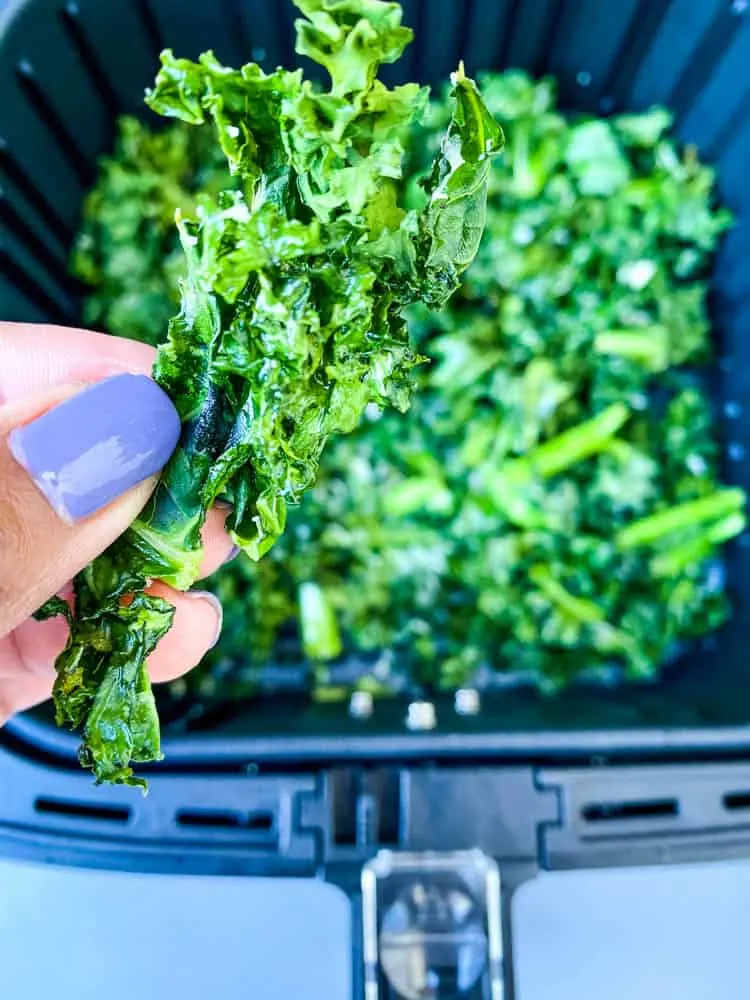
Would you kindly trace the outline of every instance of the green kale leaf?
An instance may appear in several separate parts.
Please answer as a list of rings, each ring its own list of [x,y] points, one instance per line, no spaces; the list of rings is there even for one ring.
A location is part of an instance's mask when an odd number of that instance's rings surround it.
[[[506,128],[509,149],[490,169],[486,232],[462,288],[440,315],[417,305],[409,311],[414,348],[433,360],[413,369],[419,390],[406,417],[369,404],[355,433],[333,438],[322,452],[317,482],[289,512],[285,534],[258,564],[239,557],[208,582],[225,605],[223,638],[199,668],[161,693],[168,711],[186,718],[267,690],[309,692],[315,699],[340,700],[357,688],[381,697],[406,690],[419,696],[470,684],[489,689],[525,680],[550,693],[579,678],[640,679],[671,663],[686,644],[718,627],[731,611],[722,564],[722,546],[745,528],[744,496],[721,486],[718,436],[701,366],[712,357],[713,338],[705,307],[712,253],[730,218],[715,201],[714,172],[670,137],[671,115],[662,109],[598,120],[559,113],[553,81],[510,72],[481,78],[481,97]],[[433,157],[443,144],[455,103],[441,98],[426,109],[426,122],[400,138],[408,156],[404,180],[376,190],[363,211],[379,250],[408,283],[417,250],[404,214],[425,207]],[[154,267],[166,302],[177,299],[175,276],[165,267]],[[602,163],[592,161],[588,141],[602,138]],[[312,188],[322,213],[331,189]]]
[[[171,127],[154,134],[136,119],[125,115],[119,120],[117,138],[112,155],[102,160],[99,181],[84,203],[84,224],[76,240],[71,261],[71,272],[92,289],[84,302],[83,319],[86,325],[155,345],[164,339],[167,324],[179,305],[178,280],[184,269],[184,260],[173,221],[176,209],[189,216],[194,212],[197,191],[206,191],[213,195],[233,185],[224,156],[208,130]]]
[[[102,781],[134,783],[131,763],[159,757],[158,721],[144,662],[170,623],[170,608],[144,591],[155,577],[184,590],[197,579],[201,560],[200,530],[209,507],[218,499],[232,504],[227,526],[234,541],[254,560],[266,554],[284,531],[288,510],[313,483],[327,438],[354,430],[369,404],[407,409],[412,391],[411,371],[418,359],[411,346],[404,310],[410,303],[442,304],[455,290],[478,245],[484,217],[490,160],[502,147],[503,136],[461,66],[453,81],[455,110],[439,148],[422,208],[408,211],[399,204],[404,132],[422,116],[428,93],[414,84],[389,90],[375,78],[379,65],[396,60],[411,37],[397,4],[374,0],[299,0],[298,51],[320,61],[331,73],[331,89],[316,88],[297,71],[264,72],[255,63],[236,70],[223,67],[209,51],[195,63],[166,53],[147,104],[158,113],[200,127],[211,121],[233,180],[218,193],[201,189],[190,206],[175,205],[187,270],[180,282],[180,308],[159,351],[153,375],[176,403],[183,425],[182,437],[147,506],[128,532],[77,578],[69,641],[59,660],[55,696],[58,720],[83,726],[82,762]]]

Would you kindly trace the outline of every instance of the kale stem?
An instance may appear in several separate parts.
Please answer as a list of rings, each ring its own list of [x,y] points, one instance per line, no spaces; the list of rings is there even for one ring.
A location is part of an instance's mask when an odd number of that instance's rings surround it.
[[[618,532],[615,537],[616,546],[622,551],[653,544],[669,534],[707,522],[742,512],[746,500],[744,491],[738,488],[724,488],[697,500],[685,502],[635,521]]]
[[[634,676],[649,674],[650,665],[632,636],[611,624],[606,619],[604,610],[593,601],[574,596],[554,578],[547,566],[537,565],[532,567],[529,572],[530,579],[548,599],[559,612],[589,627],[596,648],[602,652],[611,653],[622,656],[628,664],[629,672]]]
[[[604,451],[618,461],[624,464],[639,458],[645,458],[642,451],[629,442],[619,438],[612,438],[605,446]]]
[[[326,591],[315,582],[309,581],[302,584],[299,589],[299,608],[300,626],[304,651],[311,660],[320,662],[333,659],[340,655],[343,647],[334,608]]]
[[[667,328],[659,323],[640,328],[624,329],[613,329],[597,334],[594,341],[595,350],[600,354],[613,355],[642,363],[652,372],[662,372],[669,364],[669,341]]]
[[[615,403],[593,418],[561,433],[553,439],[538,446],[522,457],[507,463],[502,470],[512,483],[531,478],[535,473],[546,479],[560,473],[576,463],[603,450],[628,419],[630,414],[628,408],[623,403]]]
[[[532,582],[559,610],[581,623],[588,624],[598,623],[604,621],[604,613],[600,607],[593,602],[573,595],[554,578],[548,566],[536,565],[530,568],[529,577]]]
[[[746,517],[744,512],[734,512],[711,525],[696,538],[691,539],[673,549],[654,556],[650,563],[651,572],[657,577],[669,578],[690,566],[701,562],[712,555],[715,549],[740,534],[746,528]]]
[[[524,199],[535,197],[539,189],[539,185],[533,173],[530,161],[529,136],[529,126],[527,122],[517,122],[514,131],[514,141],[512,155],[513,188],[518,197]]]

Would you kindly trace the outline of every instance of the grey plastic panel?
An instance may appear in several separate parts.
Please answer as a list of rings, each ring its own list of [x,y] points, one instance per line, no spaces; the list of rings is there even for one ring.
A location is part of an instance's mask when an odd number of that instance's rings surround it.
[[[708,865],[685,865],[669,868],[544,874],[522,886],[512,901],[516,1000],[709,1000],[743,1000],[747,995],[747,953],[746,930],[750,920],[750,863],[745,861]]]
[[[12,1000],[74,1000],[178,1000],[234,1000],[257,997],[267,1000],[351,1000],[351,933],[349,901],[336,887],[309,880],[166,876],[111,873],[0,863],[0,992]]]
[[[188,56],[210,46],[230,60],[243,51],[269,65],[291,61],[293,8],[286,0],[228,0],[199,4],[160,0],[13,0],[0,17],[0,317],[76,322],[75,291],[66,280],[63,264],[96,157],[108,148],[115,110],[136,107],[163,43]],[[423,41],[389,77],[418,75],[433,82],[463,54],[469,67],[518,65],[538,73],[557,70],[569,105],[598,111],[600,98],[613,97],[614,107],[643,107],[657,100],[675,101],[684,135],[718,147],[721,190],[739,219],[720,256],[715,285],[720,346],[719,402],[750,400],[750,307],[747,302],[750,231],[744,213],[748,206],[747,164],[750,160],[750,115],[747,74],[739,73],[750,53],[750,12],[743,0],[624,0],[616,5],[573,0],[406,0],[405,22],[416,27]],[[750,631],[750,550],[738,546],[729,559],[737,599],[736,619],[719,637],[706,641],[658,684],[610,691],[582,687],[550,700],[519,689],[486,698],[482,713],[474,719],[457,718],[449,703],[438,704],[438,728],[430,734],[405,733],[403,704],[381,705],[366,725],[345,718],[336,707],[253,707],[204,732],[189,731],[166,741],[169,760],[177,770],[158,770],[159,788],[176,788],[175,799],[182,799],[187,779],[177,768],[239,770],[254,761],[314,769],[337,763],[406,765],[430,761],[497,766],[511,761],[544,765],[605,752],[626,760],[638,752],[660,760],[677,753],[736,752],[750,745]],[[44,778],[27,777],[33,788],[58,779],[66,786],[75,769],[75,741],[33,717],[10,728],[8,739],[65,764],[67,770],[38,769]],[[315,864],[318,833],[298,828],[283,863]],[[199,779],[221,800],[241,800],[250,784],[217,775]],[[723,421],[724,437],[750,454],[750,411],[746,405],[741,418]],[[750,487],[750,461],[727,463],[730,480]],[[308,773],[285,786],[292,802],[314,780]]]

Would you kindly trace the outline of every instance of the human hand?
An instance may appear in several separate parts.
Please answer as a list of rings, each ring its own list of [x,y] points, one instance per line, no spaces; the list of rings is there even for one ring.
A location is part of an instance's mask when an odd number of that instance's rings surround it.
[[[72,578],[128,528],[146,502],[177,441],[180,420],[170,400],[148,376],[155,356],[152,347],[87,331],[50,326],[0,323],[0,726],[13,714],[50,697],[55,674],[54,661],[66,642],[67,626],[61,617],[38,623],[29,616],[56,592],[70,600]],[[153,681],[170,681],[196,665],[217,640],[221,626],[221,607],[212,595],[199,592],[184,594],[156,581],[147,591],[163,597],[176,608],[174,624],[147,663]],[[205,551],[202,576],[208,576],[232,555],[232,544],[223,527],[226,512],[211,510],[203,532]]]

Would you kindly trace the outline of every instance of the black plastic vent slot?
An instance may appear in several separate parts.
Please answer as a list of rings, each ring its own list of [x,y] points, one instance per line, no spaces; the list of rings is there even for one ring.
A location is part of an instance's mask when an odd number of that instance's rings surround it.
[[[51,295],[20,266],[4,247],[0,243],[0,276],[5,276],[11,283],[26,299],[35,304],[50,321],[66,324],[73,322],[76,314],[72,299],[67,296],[62,296],[59,300]]]
[[[56,241],[67,255],[69,245],[73,238],[74,232],[60,217],[58,213],[46,196],[31,180],[21,164],[17,161],[10,149],[8,142],[0,135],[0,170],[20,192],[25,200],[34,210],[39,217],[44,220],[47,231]]]
[[[733,811],[750,810],[750,791],[744,791],[742,792],[735,792],[724,795],[722,801],[724,808],[728,811]]]
[[[268,834],[273,831],[275,818],[273,813],[269,811],[259,811],[248,814],[233,811],[209,810],[180,810],[176,815],[177,824],[182,827],[192,828],[233,829]]]
[[[370,848],[374,846],[397,846],[399,841],[400,799],[400,781],[398,769],[388,768],[368,769],[337,769],[332,775],[333,827],[333,839],[336,846]]]
[[[153,51],[155,59],[158,59],[160,53],[166,46],[162,33],[157,20],[148,0],[136,0],[136,9],[140,17],[143,27]]]
[[[61,13],[61,19],[75,49],[78,59],[88,74],[94,90],[99,96],[106,110],[111,116],[115,116],[119,110],[119,101],[107,76],[98,55],[96,48],[87,37],[81,23],[81,13],[78,2],[71,0],[65,6]]]
[[[126,806],[112,806],[46,797],[37,797],[34,802],[35,811],[44,815],[53,815],[116,823],[127,823],[131,817],[131,809]]]
[[[657,800],[616,802],[605,802],[586,804],[581,810],[581,818],[588,823],[596,823],[635,820],[640,819],[659,819],[679,816],[679,802],[674,799]]]
[[[29,101],[31,107],[56,142],[62,155],[67,161],[83,188],[89,188],[96,176],[95,167],[87,159],[62,120],[49,97],[40,84],[36,76],[34,68],[28,60],[21,60],[16,67],[16,76]]]

